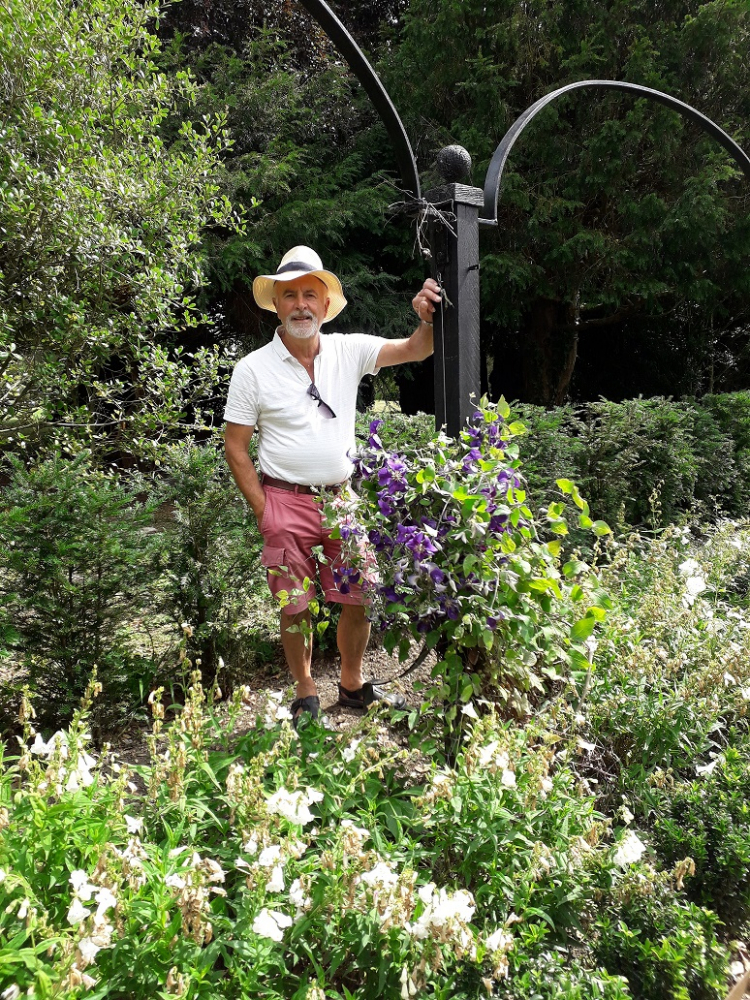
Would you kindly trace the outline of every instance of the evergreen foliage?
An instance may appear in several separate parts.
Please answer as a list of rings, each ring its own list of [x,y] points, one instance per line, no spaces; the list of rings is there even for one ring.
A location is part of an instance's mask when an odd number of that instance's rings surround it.
[[[148,552],[152,540],[149,531],[152,508],[138,501],[137,492],[112,475],[94,469],[85,451],[72,460],[56,455],[29,469],[17,458],[11,459],[11,475],[0,510],[0,599],[15,632],[8,644],[40,698],[40,708],[47,722],[69,718],[82,696],[94,666],[112,690],[113,699],[132,700],[153,675],[153,665],[132,651],[125,627],[144,603],[148,574]]]
[[[663,106],[610,93],[580,91],[552,104],[527,128],[512,151],[500,204],[499,229],[485,236],[482,264],[482,308],[487,351],[495,357],[492,392],[548,404],[562,402],[568,393],[580,338],[589,327],[605,338],[608,325],[656,312],[671,315],[674,336],[684,342],[689,313],[699,313],[703,323],[689,322],[702,342],[691,347],[694,360],[703,367],[738,326],[747,327],[750,286],[746,263],[750,239],[750,187],[712,139]],[[449,141],[463,143],[475,157],[474,183],[481,185],[491,152],[517,116],[541,96],[565,84],[584,79],[621,79],[665,91],[699,108],[747,147],[750,114],[750,65],[745,57],[750,41],[750,14],[744,2],[681,0],[664,4],[607,2],[593,5],[562,2],[527,4],[413,0],[405,16],[401,42],[388,54],[385,79],[415,134],[427,135],[434,149]],[[714,344],[703,345],[713,325]],[[708,378],[697,379],[704,391]]]

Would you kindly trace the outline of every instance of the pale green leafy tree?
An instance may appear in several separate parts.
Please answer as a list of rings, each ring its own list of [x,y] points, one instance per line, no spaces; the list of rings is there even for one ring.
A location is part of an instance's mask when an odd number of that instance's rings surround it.
[[[221,115],[182,122],[176,140],[167,144],[161,131],[175,104],[192,98],[196,86],[185,73],[168,78],[156,68],[158,3],[135,0],[0,0],[0,446],[70,447],[82,442],[146,455],[174,431],[210,420],[210,405],[220,367],[216,353],[205,349],[190,356],[180,345],[181,330],[202,321],[194,296],[204,281],[201,242],[207,228],[230,230],[241,225],[219,187],[220,157],[231,143]]]

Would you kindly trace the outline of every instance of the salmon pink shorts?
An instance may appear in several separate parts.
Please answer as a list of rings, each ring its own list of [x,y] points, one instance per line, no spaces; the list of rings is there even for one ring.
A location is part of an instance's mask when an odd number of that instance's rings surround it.
[[[284,590],[288,595],[289,603],[284,606],[285,613],[295,613],[306,609],[315,592],[313,583],[303,593],[303,582],[306,578],[313,582],[317,572],[327,601],[343,604],[360,605],[367,603],[360,584],[346,580],[346,594],[335,584],[334,571],[349,569],[341,558],[341,541],[332,539],[329,530],[324,528],[322,506],[314,495],[298,493],[264,484],[266,504],[260,526],[263,543],[261,561],[267,572],[268,585],[275,598]],[[321,545],[325,561],[319,561],[312,549]]]

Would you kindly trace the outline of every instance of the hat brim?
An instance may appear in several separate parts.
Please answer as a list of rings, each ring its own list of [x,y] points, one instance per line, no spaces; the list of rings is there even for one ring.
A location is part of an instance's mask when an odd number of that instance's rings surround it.
[[[259,275],[253,281],[253,293],[256,303],[262,308],[276,314],[276,308],[273,300],[275,292],[274,287],[278,282],[289,282],[301,277],[316,277],[324,283],[328,291],[329,305],[328,312],[320,324],[329,322],[333,319],[344,309],[347,304],[340,281],[334,273],[324,270],[290,270],[281,274]]]

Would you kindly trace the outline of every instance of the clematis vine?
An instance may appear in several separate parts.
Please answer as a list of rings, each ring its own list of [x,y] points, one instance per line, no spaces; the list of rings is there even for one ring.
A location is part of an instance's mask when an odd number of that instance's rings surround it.
[[[325,505],[326,523],[342,541],[343,568],[333,568],[336,585],[345,595],[355,583],[361,585],[369,600],[369,614],[389,651],[398,646],[403,659],[412,639],[441,652],[444,664],[457,657],[451,690],[468,702],[473,692],[461,678],[464,650],[474,650],[472,663],[498,649],[512,652],[502,660],[512,663],[515,648],[520,671],[544,657],[549,646],[553,663],[570,662],[570,640],[557,640],[561,629],[544,627],[556,601],[582,601],[580,560],[563,574],[560,562],[561,542],[553,538],[566,532],[562,504],[552,505],[546,515],[553,541],[541,539],[535,516],[527,505],[516,440],[524,426],[509,420],[510,408],[503,402],[479,406],[456,441],[440,434],[423,446],[402,440],[395,451],[384,446],[384,422],[378,418],[370,423],[366,443],[355,456],[355,488]],[[558,483],[578,507],[580,524],[602,534],[609,531],[605,524],[588,519],[588,507],[568,480]],[[583,640],[592,634],[588,624],[578,629]],[[581,663],[587,655],[581,644]]]

